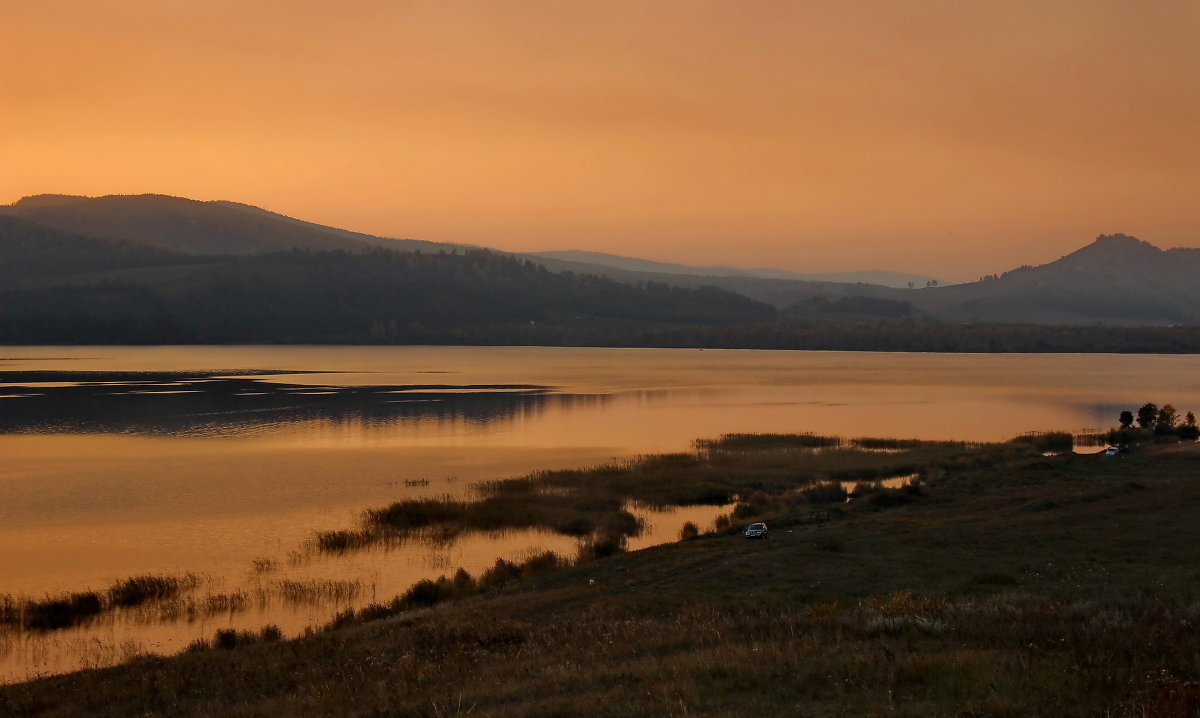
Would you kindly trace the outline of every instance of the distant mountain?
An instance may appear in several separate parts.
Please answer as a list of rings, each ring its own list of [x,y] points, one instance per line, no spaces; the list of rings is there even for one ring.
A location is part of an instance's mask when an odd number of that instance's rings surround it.
[[[1200,249],[1161,249],[1128,235],[1101,235],[1091,244],[1046,265],[1022,267],[982,281],[913,292],[912,305],[944,320],[982,322],[1021,322],[1045,324],[1084,324],[1088,323],[1169,325],[1200,323]]]
[[[88,197],[65,195],[40,195],[24,198],[11,205],[0,205],[0,216],[15,217],[79,237],[136,244],[198,256],[250,256],[299,248],[315,251],[337,250],[359,252],[378,247],[398,251],[447,252],[468,250],[468,246],[407,239],[389,239],[308,222],[247,205],[228,201],[200,201],[163,195],[149,194]],[[553,252],[540,255],[505,253],[518,258],[532,258],[552,271],[603,276],[625,283],[661,282],[675,286],[695,288],[713,285],[781,308],[815,296],[874,295],[884,288],[868,284],[872,280],[901,285],[914,280],[919,287],[926,281],[924,277],[884,272],[847,273],[832,275],[803,275],[772,269],[745,270],[732,267],[693,267],[586,252]],[[178,272],[126,271],[102,275],[106,279],[122,278],[143,281],[174,281]],[[100,275],[79,276],[80,281],[96,280]]]
[[[86,198],[44,194],[0,207],[0,343],[109,342],[398,342],[640,345],[644,344],[813,348],[836,335],[827,348],[912,348],[1005,350],[1019,333],[983,331],[965,345],[944,328],[964,325],[1200,325],[1200,249],[1163,250],[1125,235],[1100,236],[1094,243],[1045,266],[1024,267],[969,284],[927,287],[919,276],[910,290],[873,284],[762,277],[734,267],[692,267],[593,253],[557,252],[535,257],[428,242],[387,239],[309,223],[234,202],[202,202],[158,195]],[[1090,350],[1122,350],[1127,340],[1093,332],[1085,342]],[[1084,341],[1061,332],[1040,346],[1068,347]],[[885,342],[868,329],[886,325],[904,330]],[[1192,340],[1142,344],[1180,351]],[[833,326],[850,327],[846,332],[829,334]]]
[[[933,277],[880,270],[874,270],[831,273],[801,273],[768,268],[742,268],[724,265],[706,266],[695,266],[660,262],[604,253],[572,250],[531,253],[525,256],[537,258],[587,264],[616,269],[657,274],[674,274],[713,277],[744,277],[830,283],[872,284],[905,289],[911,283],[915,286],[925,286]]]
[[[819,302],[846,297],[862,296],[904,299],[907,291],[879,285],[858,283],[805,281],[790,279],[776,279],[739,275],[721,276],[640,271],[547,257],[517,254],[512,256],[528,258],[541,264],[551,271],[603,276],[620,282],[631,283],[657,282],[680,287],[718,287],[783,309],[802,302]]]
[[[205,202],[163,195],[146,194],[87,197],[63,195],[41,195],[26,197],[10,205],[0,205],[0,214],[21,218],[51,228],[94,238],[116,239],[198,255],[254,255],[300,248],[320,251],[331,250],[360,251],[374,247],[403,251],[448,251],[456,245],[405,239],[389,239],[310,223],[248,205],[225,201]]]

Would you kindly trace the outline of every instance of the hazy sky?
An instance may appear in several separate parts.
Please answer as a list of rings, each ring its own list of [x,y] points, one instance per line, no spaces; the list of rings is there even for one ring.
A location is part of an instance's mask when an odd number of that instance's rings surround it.
[[[151,192],[245,202],[309,220],[382,235],[474,243],[514,250],[579,248],[691,263],[723,263],[814,271],[887,268],[961,279],[1054,259],[1103,233],[1126,232],[1161,246],[1200,246],[1200,3],[1195,0],[475,0],[37,0],[0,0],[0,204],[34,193],[102,194]]]

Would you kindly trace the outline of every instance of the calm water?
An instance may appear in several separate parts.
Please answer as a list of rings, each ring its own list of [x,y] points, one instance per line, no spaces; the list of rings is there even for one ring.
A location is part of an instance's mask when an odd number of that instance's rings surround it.
[[[543,548],[573,553],[574,540],[539,532],[473,537],[445,546],[407,545],[331,558],[304,550],[315,530],[355,527],[360,510],[405,497],[464,493],[472,482],[540,469],[590,465],[639,453],[688,449],[693,439],[731,432],[772,431],[940,439],[1003,440],[1029,430],[1111,427],[1119,411],[1152,401],[1200,412],[1200,358],[1189,356],[876,354],[872,353],[524,348],[360,347],[6,347],[0,355],[0,594],[35,596],[109,586],[114,580],[138,574],[197,573],[196,600],[236,592],[255,597],[252,607],[232,613],[193,611],[191,616],[127,615],[85,628],[34,636],[0,635],[0,679],[9,680],[86,665],[103,665],[140,651],[170,652],[221,627],[278,624],[291,634],[326,621],[337,608],[390,598],[415,581],[464,567],[475,573],[501,556],[513,559]],[[653,529],[633,546],[674,539],[682,522],[710,523],[720,509],[702,508],[649,515]],[[284,600],[277,589],[284,582],[342,582],[310,600]]]

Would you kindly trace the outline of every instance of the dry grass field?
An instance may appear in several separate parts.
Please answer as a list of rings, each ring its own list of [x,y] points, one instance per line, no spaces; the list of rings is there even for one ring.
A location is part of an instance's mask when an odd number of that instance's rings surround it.
[[[385,605],[340,617],[329,629],[300,639],[282,640],[274,633],[216,636],[208,645],[171,658],[143,657],[121,666],[0,687],[0,716],[351,715],[355,716],[760,715],[844,716],[1200,716],[1200,455],[1195,444],[1147,445],[1121,456],[1046,454],[1037,440],[983,445],[859,441],[823,446],[802,437],[729,437],[697,445],[697,451],[579,472],[554,472],[524,479],[525,484],[485,487],[485,497],[559,493],[599,527],[607,524],[597,512],[633,499],[649,503],[738,501],[728,528],[639,552],[602,552],[497,568],[485,576],[450,576]],[[869,481],[904,472],[919,476],[918,488],[888,490]],[[746,540],[736,527],[760,519],[771,525],[770,539]],[[846,503],[841,481],[861,481]]]

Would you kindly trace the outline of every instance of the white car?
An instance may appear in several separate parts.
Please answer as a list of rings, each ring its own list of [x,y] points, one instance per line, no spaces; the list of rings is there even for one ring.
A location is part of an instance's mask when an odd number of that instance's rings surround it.
[[[1120,450],[1116,447],[1108,447],[1104,452],[1104,456],[1115,456],[1119,454]]]

